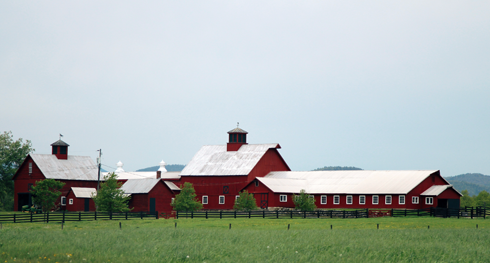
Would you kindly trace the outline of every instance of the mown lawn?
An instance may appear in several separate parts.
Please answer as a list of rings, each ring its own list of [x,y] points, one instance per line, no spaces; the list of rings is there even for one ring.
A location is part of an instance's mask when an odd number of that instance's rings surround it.
[[[352,219],[182,219],[175,220],[155,219],[115,221],[67,222],[62,231],[60,223],[41,223],[3,224],[0,233],[0,262],[285,262],[460,262],[490,262],[490,220],[475,219],[409,218],[388,218]],[[121,221],[123,229],[118,229]]]

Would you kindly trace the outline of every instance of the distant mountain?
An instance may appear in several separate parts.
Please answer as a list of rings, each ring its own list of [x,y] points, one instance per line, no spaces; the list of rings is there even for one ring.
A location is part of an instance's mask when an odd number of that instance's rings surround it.
[[[315,169],[312,171],[326,171],[343,170],[363,170],[363,169],[355,167],[351,167],[343,166],[345,167],[337,166],[323,166],[325,167]]]
[[[473,196],[474,195],[478,195],[478,193],[484,190],[490,193],[490,176],[485,175],[478,173],[466,173],[468,174],[463,174],[452,177],[445,177],[445,179],[451,183],[458,191],[468,190],[469,194]]]
[[[165,167],[168,172],[172,172],[181,171],[184,169],[185,165],[175,164],[169,164],[171,165],[166,165]],[[153,166],[146,168],[137,170],[137,172],[152,171],[156,171],[161,167],[159,166]]]

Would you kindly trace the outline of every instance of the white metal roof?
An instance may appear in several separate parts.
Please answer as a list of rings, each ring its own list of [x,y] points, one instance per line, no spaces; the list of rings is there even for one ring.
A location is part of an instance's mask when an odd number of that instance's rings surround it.
[[[153,179],[131,179],[125,182],[121,188],[119,188],[125,192],[123,193],[130,194],[134,194],[149,193],[153,188],[160,180],[155,178]]]
[[[96,195],[97,192],[95,188],[79,187],[71,187],[71,189],[73,192],[76,198],[92,198],[92,195]]]
[[[439,195],[447,189],[450,188],[452,188],[452,185],[434,185],[432,186],[421,194],[423,196],[437,196]]]
[[[151,171],[153,172],[122,172],[116,173],[118,181],[119,180],[123,180],[142,179],[152,179],[152,178],[156,179],[156,171]],[[180,179],[180,172],[164,172],[166,173],[161,173],[161,178],[164,179]],[[109,172],[103,172],[105,173],[101,173],[101,181],[104,176],[105,176],[109,174]]]
[[[165,184],[173,191],[180,191],[181,189],[176,185],[172,182],[168,181],[164,181]]]
[[[78,156],[68,155],[68,159],[58,159],[55,155],[49,154],[30,154],[31,157],[47,179],[74,180],[97,181],[98,172],[98,168],[94,161],[88,156]]]
[[[248,175],[265,153],[272,148],[279,148],[279,144],[243,144],[238,151],[227,151],[227,145],[211,145],[203,146],[186,166],[181,173],[181,176],[223,176]]]
[[[393,171],[373,171],[357,170],[347,171],[319,171],[297,172],[287,171],[289,172],[271,172],[264,177],[257,177],[257,179],[274,192],[281,193],[299,193],[303,188],[307,193],[314,194],[406,194],[431,174],[438,172],[438,170]]]

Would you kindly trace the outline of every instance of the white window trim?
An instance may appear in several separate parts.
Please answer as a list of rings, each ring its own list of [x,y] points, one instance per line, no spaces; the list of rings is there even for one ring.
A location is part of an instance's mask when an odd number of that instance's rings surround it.
[[[348,205],[352,205],[353,203],[353,196],[351,195],[347,195],[346,198],[346,204]],[[350,197],[350,201],[349,203],[349,199]]]
[[[71,197],[69,200],[69,205],[73,205],[73,199]]]
[[[225,196],[224,195],[220,195],[219,198],[219,204],[225,204]],[[220,201],[223,200],[223,202]]]
[[[175,198],[171,198],[171,204],[173,204],[175,200]]]
[[[206,195],[202,196],[202,204],[208,204],[208,197],[209,196]]]
[[[392,196],[390,195],[385,195],[385,205],[391,205],[392,203]],[[389,203],[388,201],[388,197],[390,201]]]
[[[287,195],[280,195],[280,202],[287,202]]]
[[[419,197],[417,196],[412,196],[412,204],[419,204]]]
[[[433,205],[433,197],[426,197],[426,203],[425,201],[426,205]],[[430,199],[430,203],[429,201]]]
[[[240,197],[240,195],[236,195],[235,198],[235,200],[238,200]]]
[[[406,199],[405,195],[399,195],[399,200],[398,200],[400,205],[404,205],[406,203]],[[403,198],[403,203],[402,201]]]
[[[340,204],[340,196],[338,195],[334,195],[333,201],[334,205],[336,205]],[[337,199],[338,202],[336,202]]]
[[[63,196],[61,198],[61,204],[62,206],[66,206],[66,198],[67,197]]]
[[[29,175],[31,175],[33,170],[33,169],[32,166],[33,168],[32,162],[29,162]]]
[[[321,199],[320,197],[321,201],[321,204],[327,204],[327,195],[321,195]],[[325,202],[322,201],[325,200]]]
[[[378,205],[379,203],[379,196],[377,195],[373,195],[372,198],[372,204],[374,205]],[[375,198],[376,196],[377,202],[374,202]]]
[[[365,195],[360,195],[359,198],[359,204],[361,205],[365,205],[366,201],[366,199]],[[361,199],[363,199],[363,202],[361,202]]]

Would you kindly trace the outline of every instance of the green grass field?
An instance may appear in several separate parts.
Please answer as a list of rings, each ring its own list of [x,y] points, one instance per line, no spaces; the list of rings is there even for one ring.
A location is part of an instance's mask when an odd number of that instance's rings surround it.
[[[66,222],[62,231],[60,223],[33,223],[3,224],[0,233],[0,262],[285,262],[464,262],[490,262],[490,220],[476,219],[412,218],[388,218],[352,219],[186,219],[173,220],[155,219],[116,221]],[[118,229],[121,221],[123,229]],[[381,229],[376,230],[378,223]]]

